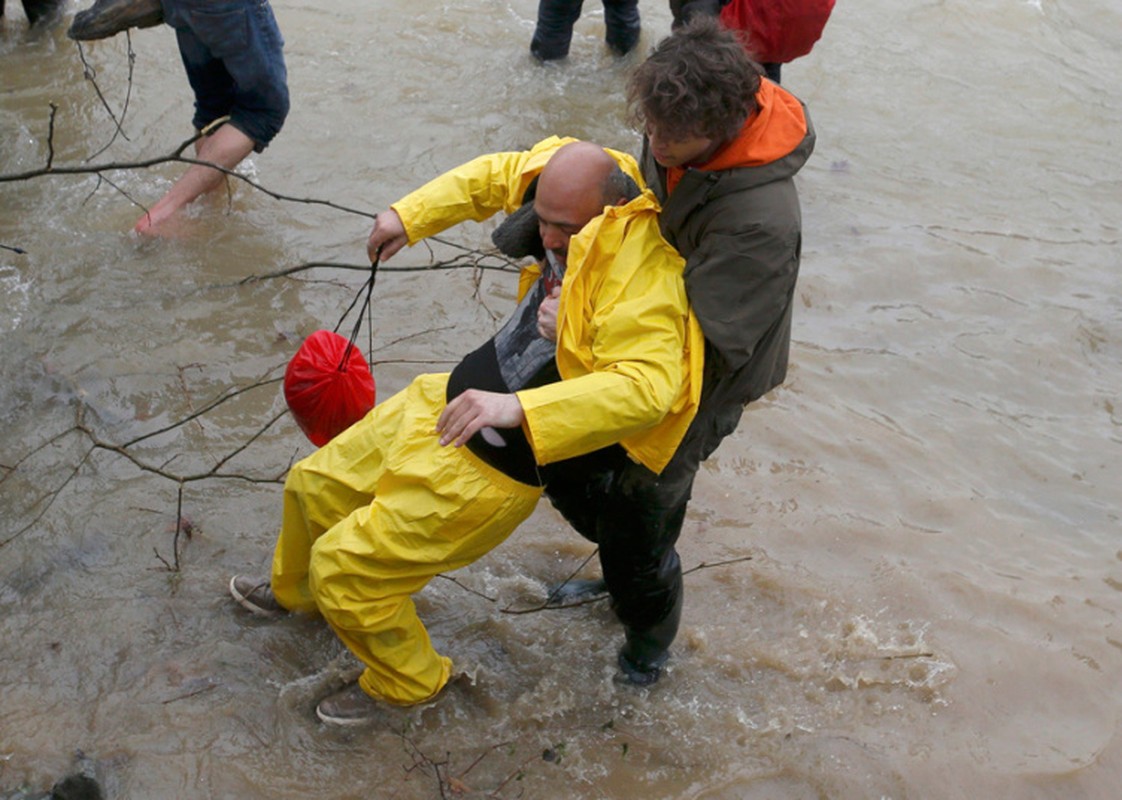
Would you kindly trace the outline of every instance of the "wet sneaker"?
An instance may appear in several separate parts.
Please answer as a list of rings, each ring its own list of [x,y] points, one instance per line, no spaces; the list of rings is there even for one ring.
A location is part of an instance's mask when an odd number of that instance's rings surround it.
[[[229,590],[234,599],[244,608],[256,615],[268,617],[278,617],[288,613],[287,609],[280,605],[273,593],[268,579],[262,579],[241,575],[236,575],[231,578],[229,585]]]
[[[602,578],[596,579],[571,579],[563,583],[551,587],[546,603],[547,608],[561,607],[595,599],[607,593],[606,581]]]
[[[388,717],[386,705],[370,697],[356,682],[320,701],[315,711],[319,719],[326,723],[338,725],[360,725],[384,719]]]

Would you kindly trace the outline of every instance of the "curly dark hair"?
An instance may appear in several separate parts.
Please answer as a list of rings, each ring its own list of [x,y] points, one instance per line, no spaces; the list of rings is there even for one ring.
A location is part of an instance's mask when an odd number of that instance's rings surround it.
[[[627,94],[630,122],[640,129],[649,126],[656,128],[661,135],[672,140],[680,140],[697,136],[726,141],[735,137],[747,118],[756,108],[755,96],[759,88],[760,68],[747,54],[739,38],[713,17],[697,16],[661,41],[648,59],[638,67],[629,80]]]

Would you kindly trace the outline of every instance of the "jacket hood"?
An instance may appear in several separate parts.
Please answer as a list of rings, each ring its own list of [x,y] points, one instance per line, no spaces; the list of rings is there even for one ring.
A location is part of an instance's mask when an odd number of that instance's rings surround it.
[[[760,88],[756,95],[758,108],[745,122],[738,136],[724,146],[706,163],[690,168],[674,168],[664,170],[667,190],[672,193],[681,181],[707,180],[707,174],[720,173],[720,183],[727,183],[726,190],[735,191],[791,177],[799,171],[812,153],[816,136],[803,102],[789,92],[766,78],[761,78]]]

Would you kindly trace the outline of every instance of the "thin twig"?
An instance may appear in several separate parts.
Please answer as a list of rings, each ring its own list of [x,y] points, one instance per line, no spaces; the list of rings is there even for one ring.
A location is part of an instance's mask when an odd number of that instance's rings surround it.
[[[700,570],[744,562],[752,560],[754,556],[747,556],[711,563],[703,562],[690,569],[683,572],[683,576],[687,575]]]
[[[213,690],[221,684],[215,683],[210,683],[196,690],[162,701],[162,704],[166,705],[175,702],[197,696]]]
[[[195,409],[190,387],[185,375],[185,369],[192,368],[201,369],[205,366],[199,363],[177,366],[178,381],[185,399],[188,412],[194,413]],[[200,433],[206,435],[206,429],[198,416],[188,421],[194,421],[197,426]],[[207,456],[211,455],[204,440],[203,446],[207,451]]]
[[[177,498],[177,503],[175,529],[173,540],[174,572],[180,572],[179,546],[179,539],[183,524],[182,508],[183,498],[183,489],[184,485],[182,481],[178,483]]]
[[[468,592],[484,599],[490,602],[497,602],[498,598],[490,596],[478,590],[472,588],[466,585],[454,577],[441,573],[437,573],[435,577],[446,580],[458,586]]]
[[[22,456],[13,464],[6,468],[13,472],[18,469],[21,465],[39,452],[54,444],[74,432],[75,428],[71,428],[54,435]],[[0,479],[0,484],[12,473],[10,472]]]
[[[0,541],[0,549],[30,530],[43,518],[66,487],[75,477],[89,458],[95,448],[91,446],[82,456],[78,463],[67,476],[56,488],[37,499],[30,507],[34,508],[45,496],[50,498],[41,511],[29,522],[6,540]],[[73,432],[74,428],[55,436],[23,458],[19,459],[16,464],[17,467],[33,454],[61,438]],[[77,414],[80,423],[82,415],[82,407],[79,407]],[[0,483],[15,471],[14,470],[0,479]]]
[[[502,780],[488,796],[496,799],[499,795],[510,782],[517,779],[524,774],[525,767],[532,761],[536,760],[539,756],[534,752],[525,759]]]
[[[121,124],[102,92],[96,80],[96,71],[89,63],[86,59],[81,42],[78,42],[78,52],[84,68],[83,77],[91,83],[98,98],[101,104],[113,121],[117,129],[121,130]]]
[[[58,111],[58,107],[54,102],[49,103],[50,112],[47,143],[48,147],[48,152],[47,161],[45,169],[49,173],[52,169],[54,154],[54,145],[53,141],[54,133],[55,119]]]
[[[882,656],[879,658],[882,660],[911,659],[916,658],[933,658],[936,654],[932,651],[923,651],[925,652],[909,653],[904,653]]]
[[[513,745],[514,741],[506,741],[494,744],[490,746],[482,752],[463,770],[458,773],[457,777],[461,779],[465,777],[480,763],[488,756],[500,748]]]
[[[174,572],[176,571],[171,564],[169,564],[165,558],[161,555],[156,547],[153,547],[153,551],[154,555],[164,566],[166,571],[170,572]]]
[[[566,584],[576,576],[599,552],[597,547],[560,583],[554,588],[542,603],[536,606],[524,609],[515,609],[507,608],[501,609],[501,613],[516,615],[533,613],[548,609],[553,610],[575,607],[603,600],[605,596],[591,598],[562,605],[550,605],[560,594]]]
[[[548,611],[569,609],[601,602],[606,599],[608,595],[602,595],[572,602],[561,605],[552,605],[553,601],[563,588],[565,584],[578,574],[599,550],[595,550],[563,581],[558,585],[542,603],[528,608],[516,609],[508,608],[500,609],[501,613],[517,615]],[[740,563],[752,560],[752,555],[716,562],[703,562],[683,572],[683,576],[706,569]]]
[[[287,408],[278,413],[244,443],[240,447],[236,448],[216,463],[211,472],[217,475],[217,470],[246,449],[255,441],[263,435],[279,420],[289,413]]]
[[[133,77],[136,55],[131,43],[131,32],[126,30],[128,69],[126,97],[122,108],[120,120],[114,113],[101,91],[96,81],[96,72],[87,62],[81,42],[77,43],[80,58],[84,67],[84,77],[93,84],[95,90],[103,106],[116,126],[113,135],[105,145],[83,160],[87,163],[104,153],[116,140],[119,135],[127,141],[131,141],[123,129],[123,123],[129,106],[133,84]]]
[[[149,209],[146,205],[135,198],[127,191],[107,176],[100,174],[97,175],[99,182],[105,182],[121,195],[134,205],[143,210],[145,214],[149,213]],[[93,191],[83,202],[87,202],[89,198],[93,196]]]
[[[215,400],[179,421],[142,435],[136,437],[124,443],[122,447],[130,447],[146,440],[170,431],[207,413],[225,402],[254,389],[274,384],[283,380],[283,376],[273,378],[263,379],[247,386],[238,387],[225,393]]]

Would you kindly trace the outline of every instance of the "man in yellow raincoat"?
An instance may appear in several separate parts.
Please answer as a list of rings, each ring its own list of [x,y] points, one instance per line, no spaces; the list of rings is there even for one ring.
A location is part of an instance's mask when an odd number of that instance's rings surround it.
[[[407,706],[432,700],[449,680],[452,662],[435,651],[410,599],[436,574],[465,566],[500,544],[534,509],[553,463],[616,444],[632,460],[657,473],[666,465],[693,418],[700,395],[703,340],[685,299],[681,259],[659,234],[656,201],[641,185],[637,165],[631,157],[590,143],[550,138],[527,151],[484,155],[437,178],[379,214],[368,242],[371,258],[392,256],[398,250],[466,219],[483,220],[500,211],[521,217],[528,207],[543,257],[522,279],[520,304],[498,333],[447,374],[421,376],[290,471],[285,488],[282,526],[268,583],[236,575],[229,588],[240,604],[260,614],[285,610],[320,613],[366,668],[357,683],[319,702],[316,715],[330,724],[355,724],[379,717],[384,703]],[[559,293],[556,344],[538,332],[537,312],[543,298]]]

